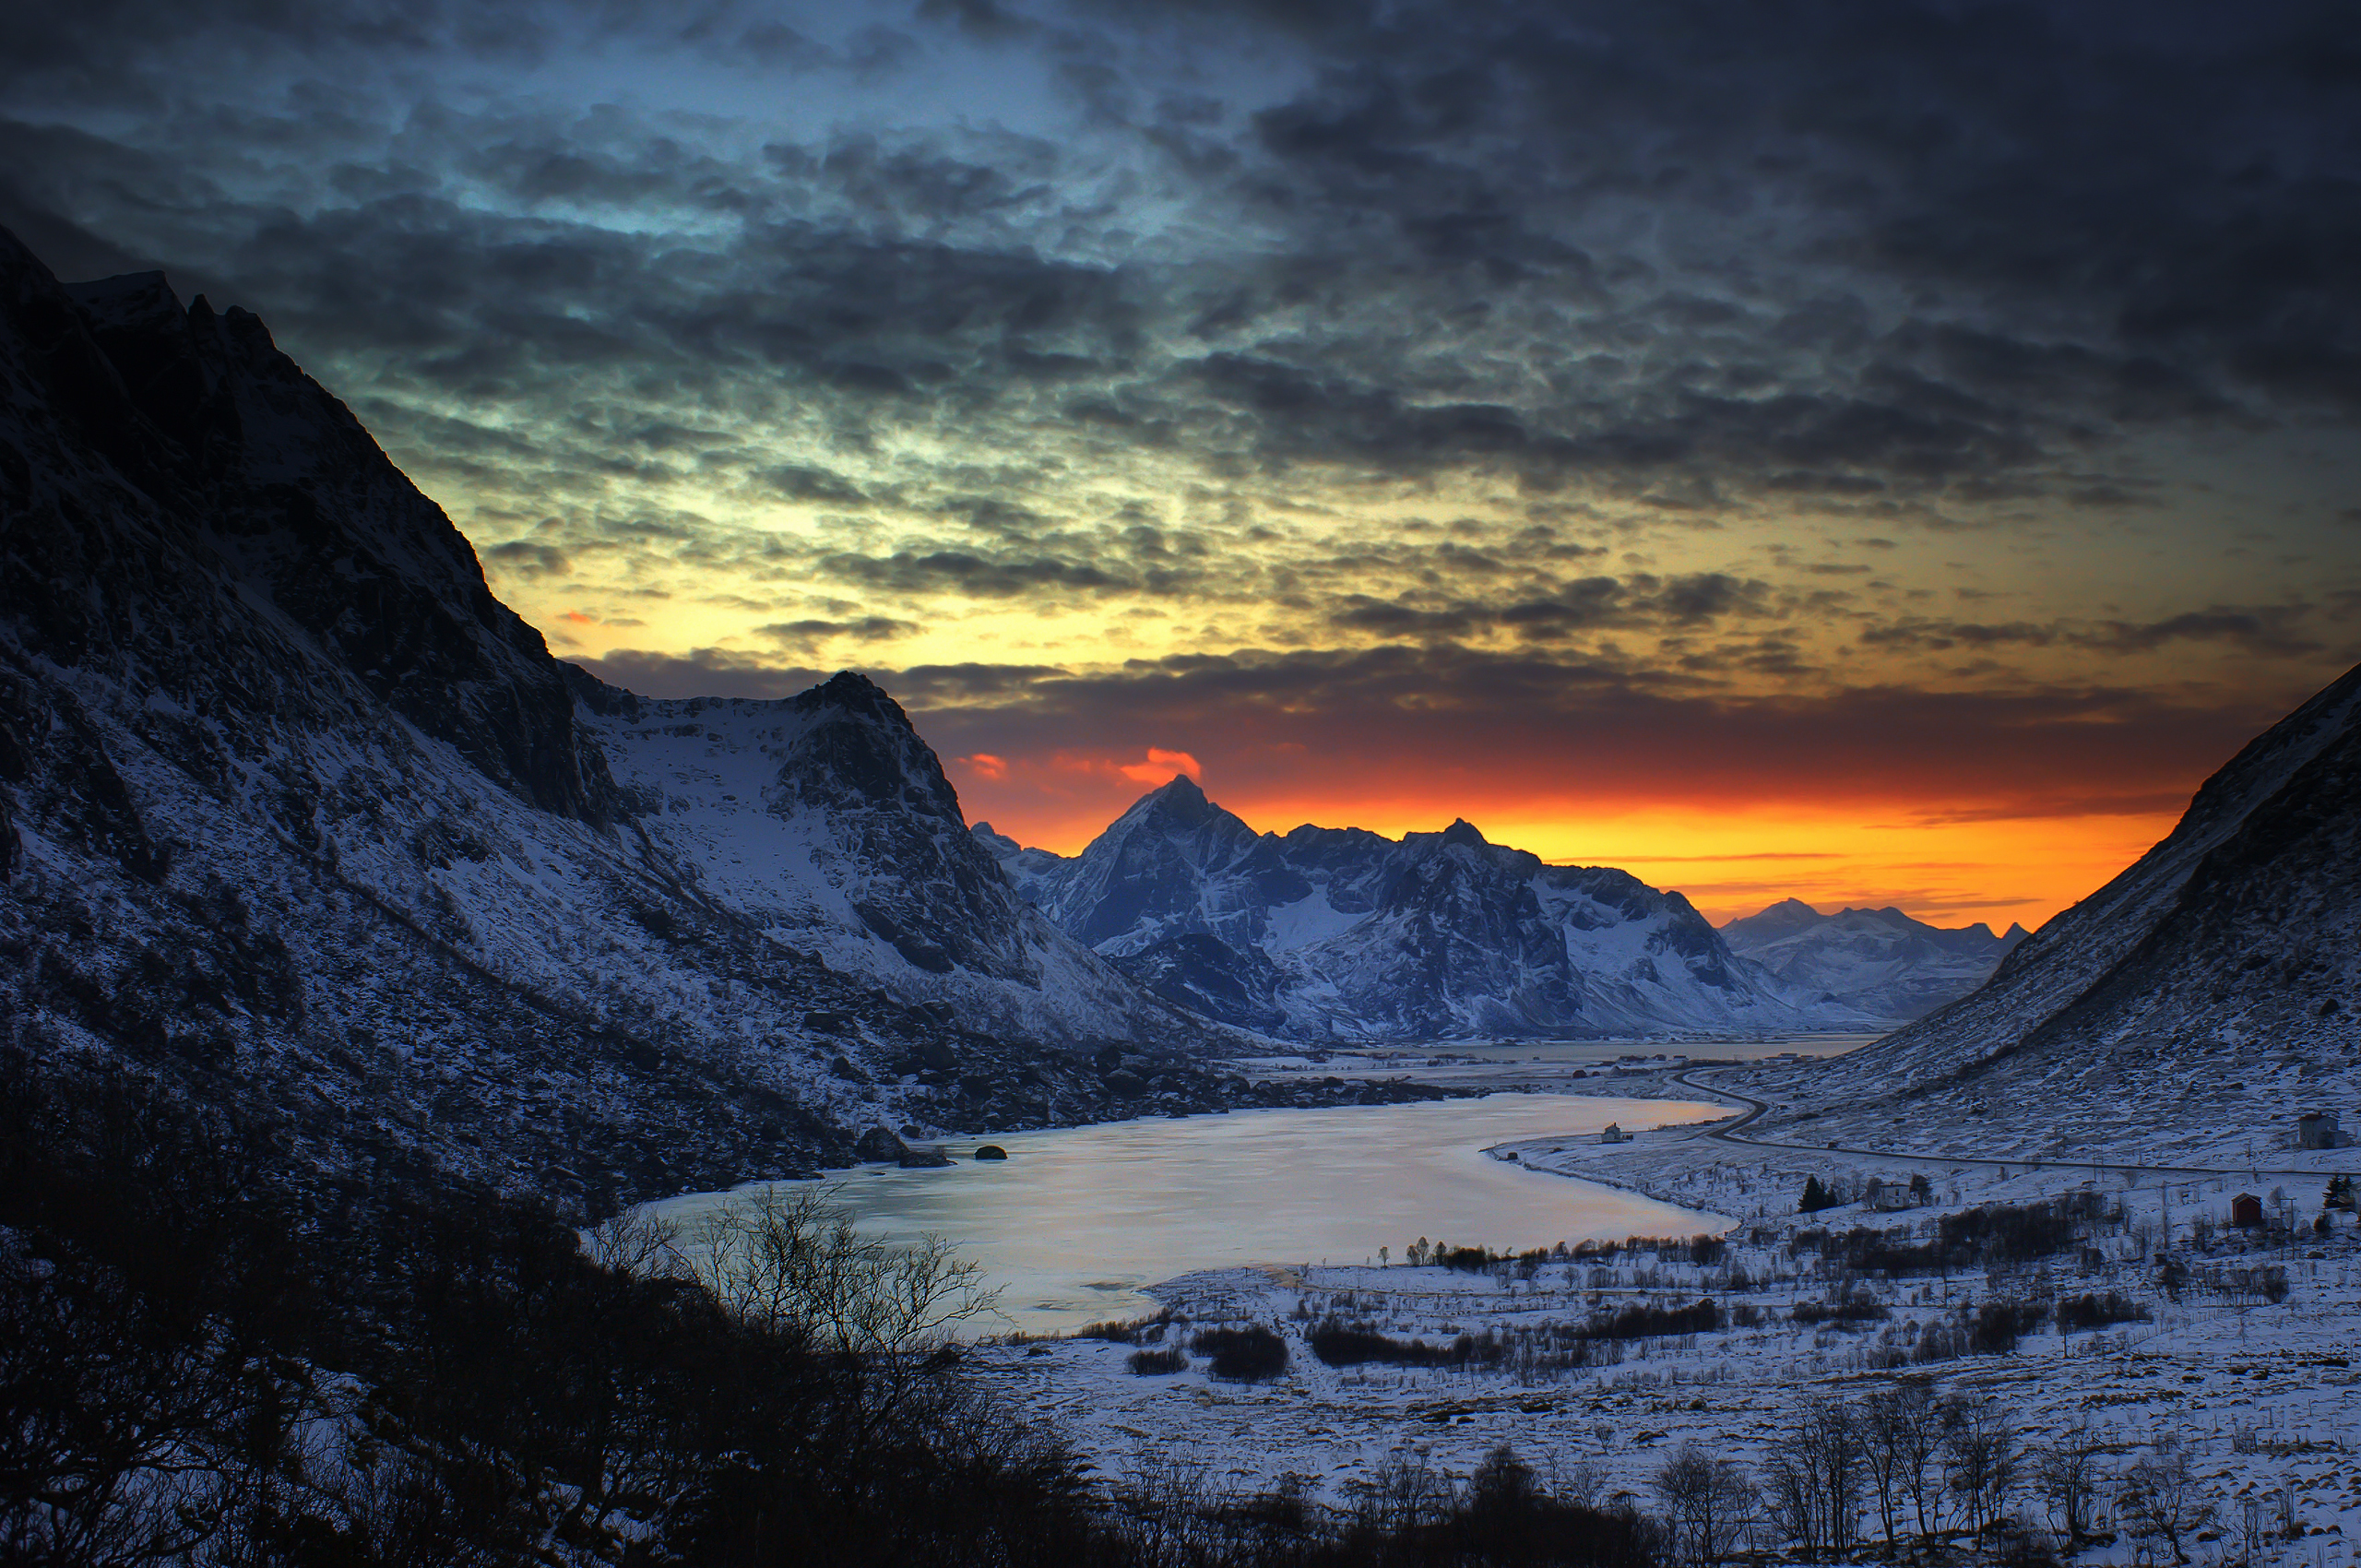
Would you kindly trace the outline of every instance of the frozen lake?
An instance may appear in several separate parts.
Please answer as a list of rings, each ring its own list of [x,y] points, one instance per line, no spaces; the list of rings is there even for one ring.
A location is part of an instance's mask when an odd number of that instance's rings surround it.
[[[856,1214],[864,1231],[888,1238],[942,1235],[1003,1289],[995,1314],[969,1324],[967,1334],[1055,1331],[1156,1311],[1142,1288],[1189,1271],[1261,1264],[1374,1262],[1382,1244],[1398,1260],[1415,1239],[1514,1250],[1579,1240],[1719,1231],[1729,1223],[1609,1188],[1525,1170],[1484,1155],[1486,1146],[1519,1138],[1595,1135],[1612,1121],[1629,1130],[1706,1119],[1726,1111],[1681,1102],[1507,1093],[1477,1099],[1374,1107],[1243,1111],[994,1136],[1011,1158],[1003,1163],[971,1160],[977,1140],[945,1142],[959,1163],[943,1170],[867,1167],[829,1180],[830,1194]],[[700,1193],[650,1205],[647,1211],[687,1228],[730,1194]]]

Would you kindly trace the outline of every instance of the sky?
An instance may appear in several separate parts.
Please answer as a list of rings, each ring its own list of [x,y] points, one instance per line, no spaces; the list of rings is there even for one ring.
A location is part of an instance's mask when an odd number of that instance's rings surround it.
[[[69,279],[162,266],[182,293],[253,308],[470,538],[495,588],[571,659],[647,695],[785,695],[841,667],[872,673],[912,712],[977,821],[1071,853],[1146,788],[1184,771],[1254,826],[1435,830],[1456,817],[1551,860],[1621,865],[1725,920],[1785,896],[2029,927],[2095,887],[2167,830],[2195,787],[2249,738],[2361,656],[2361,13],[2332,4],[1981,4],[1898,0],[1397,0],[461,3],[457,0],[87,0],[0,10],[0,219]]]

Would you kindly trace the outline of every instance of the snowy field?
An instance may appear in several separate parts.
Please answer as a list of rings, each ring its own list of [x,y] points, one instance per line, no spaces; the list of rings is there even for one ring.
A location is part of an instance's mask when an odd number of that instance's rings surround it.
[[[1394,1242],[1394,1267],[1274,1265],[1193,1273],[1153,1288],[1171,1321],[1133,1329],[1128,1339],[1080,1337],[992,1345],[978,1356],[991,1375],[1067,1425],[1112,1482],[1181,1455],[1221,1485],[1258,1491],[1291,1478],[1334,1503],[1347,1503],[1391,1462],[1419,1461],[1464,1478],[1498,1443],[1576,1489],[1655,1506],[1650,1477],[1686,1441],[1761,1474],[1766,1455],[1816,1402],[1857,1402],[1901,1379],[1981,1407],[2009,1425],[2020,1456],[2007,1510],[2038,1526],[2047,1509],[2034,1477],[2041,1454],[2079,1430],[2101,1473],[2089,1563],[2173,1560],[2169,1546],[2118,1516],[2118,1476],[2143,1461],[2185,1459],[2197,1515],[2181,1546],[2196,1561],[2351,1564],[2361,1528],[2361,1240],[2347,1211],[2319,1233],[2323,1177],[2239,1171],[2211,1174],[1778,1148],[1724,1143],[1701,1125],[1666,1128],[1615,1145],[1591,1135],[1524,1139],[1489,1151],[1540,1182],[1572,1174],[1696,1210],[1701,1232],[1710,1212],[1742,1217],[1719,1245],[1572,1250],[1470,1272],[1398,1263],[1414,1235]],[[1864,1245],[1921,1249],[2045,1203],[2068,1216],[2033,1254],[1962,1269],[1861,1267]],[[1218,1379],[1191,1345],[1204,1329],[1252,1324],[1274,1330],[1287,1348],[1285,1371],[1261,1383]],[[1994,1303],[2010,1303],[2027,1325],[2009,1353],[1940,1354]],[[1715,1327],[1584,1339],[1632,1307],[1690,1312],[1703,1301]],[[1414,1342],[1443,1365],[1327,1364],[1314,1343],[1403,1347]],[[2131,1320],[2061,1333],[2058,1301],[2112,1295]],[[2248,1191],[2295,1229],[2234,1230],[2229,1200]],[[1716,1075],[1662,1064],[1652,1078],[1663,1098],[1694,1098]],[[1563,1085],[1645,1098],[1648,1075],[1627,1073]],[[1140,1350],[1181,1350],[1188,1370],[1139,1375],[1130,1364]],[[1843,1202],[1808,1217],[1796,1211],[1804,1183],[1816,1180]],[[2351,1169],[2355,1150],[2304,1160]],[[1880,1209],[1864,1197],[1873,1180],[1890,1190]],[[1434,1242],[1477,1246],[1485,1237],[1435,1235]],[[1870,1503],[1864,1535],[1881,1534]]]

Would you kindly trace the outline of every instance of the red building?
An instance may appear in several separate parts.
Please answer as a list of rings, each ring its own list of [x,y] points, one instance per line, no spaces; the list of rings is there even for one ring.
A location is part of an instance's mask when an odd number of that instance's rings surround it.
[[[2231,1224],[2235,1229],[2261,1229],[2264,1224],[2264,1213],[2261,1199],[2254,1194],[2242,1193],[2234,1196],[2231,1202]]]

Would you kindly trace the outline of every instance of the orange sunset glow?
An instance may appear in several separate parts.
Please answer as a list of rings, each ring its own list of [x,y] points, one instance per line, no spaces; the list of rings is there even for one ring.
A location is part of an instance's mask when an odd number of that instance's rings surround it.
[[[871,673],[916,718],[976,816],[1046,848],[1076,849],[1145,788],[1183,772],[1255,825],[1436,828],[1459,816],[1544,857],[1615,861],[1726,915],[1777,895],[2032,924],[2118,870],[2246,739],[2361,657],[2361,479],[2350,241],[2276,89],[2238,96],[2216,50],[2188,44],[2219,101],[2159,89],[2140,48],[2038,30],[2012,42],[1929,13],[1925,47],[1774,24],[1739,7],[1702,30],[1656,7],[1612,9],[1528,57],[1526,21],[1455,20],[1381,67],[1339,68],[1320,31],[1250,18],[1131,37],[1107,15],[969,29],[967,7],[919,6],[889,62],[859,7],[801,15],[793,90],[772,91],[762,51],[651,42],[660,70],[551,35],[529,97],[318,111],[318,64],[255,55],[227,117],[155,110],[156,93],[21,134],[12,208],[75,277],[155,266],[255,308],[468,536],[493,588],[566,659],[647,695],[789,695],[842,668]],[[2106,90],[1987,91],[2053,48],[2107,78]],[[1562,92],[1539,64],[1599,47],[1625,62],[1584,80],[1657,84],[1632,93]],[[1092,54],[1115,97],[1022,65],[1051,36]],[[257,155],[238,113],[283,115]],[[2294,34],[2239,59],[2308,58]]]

